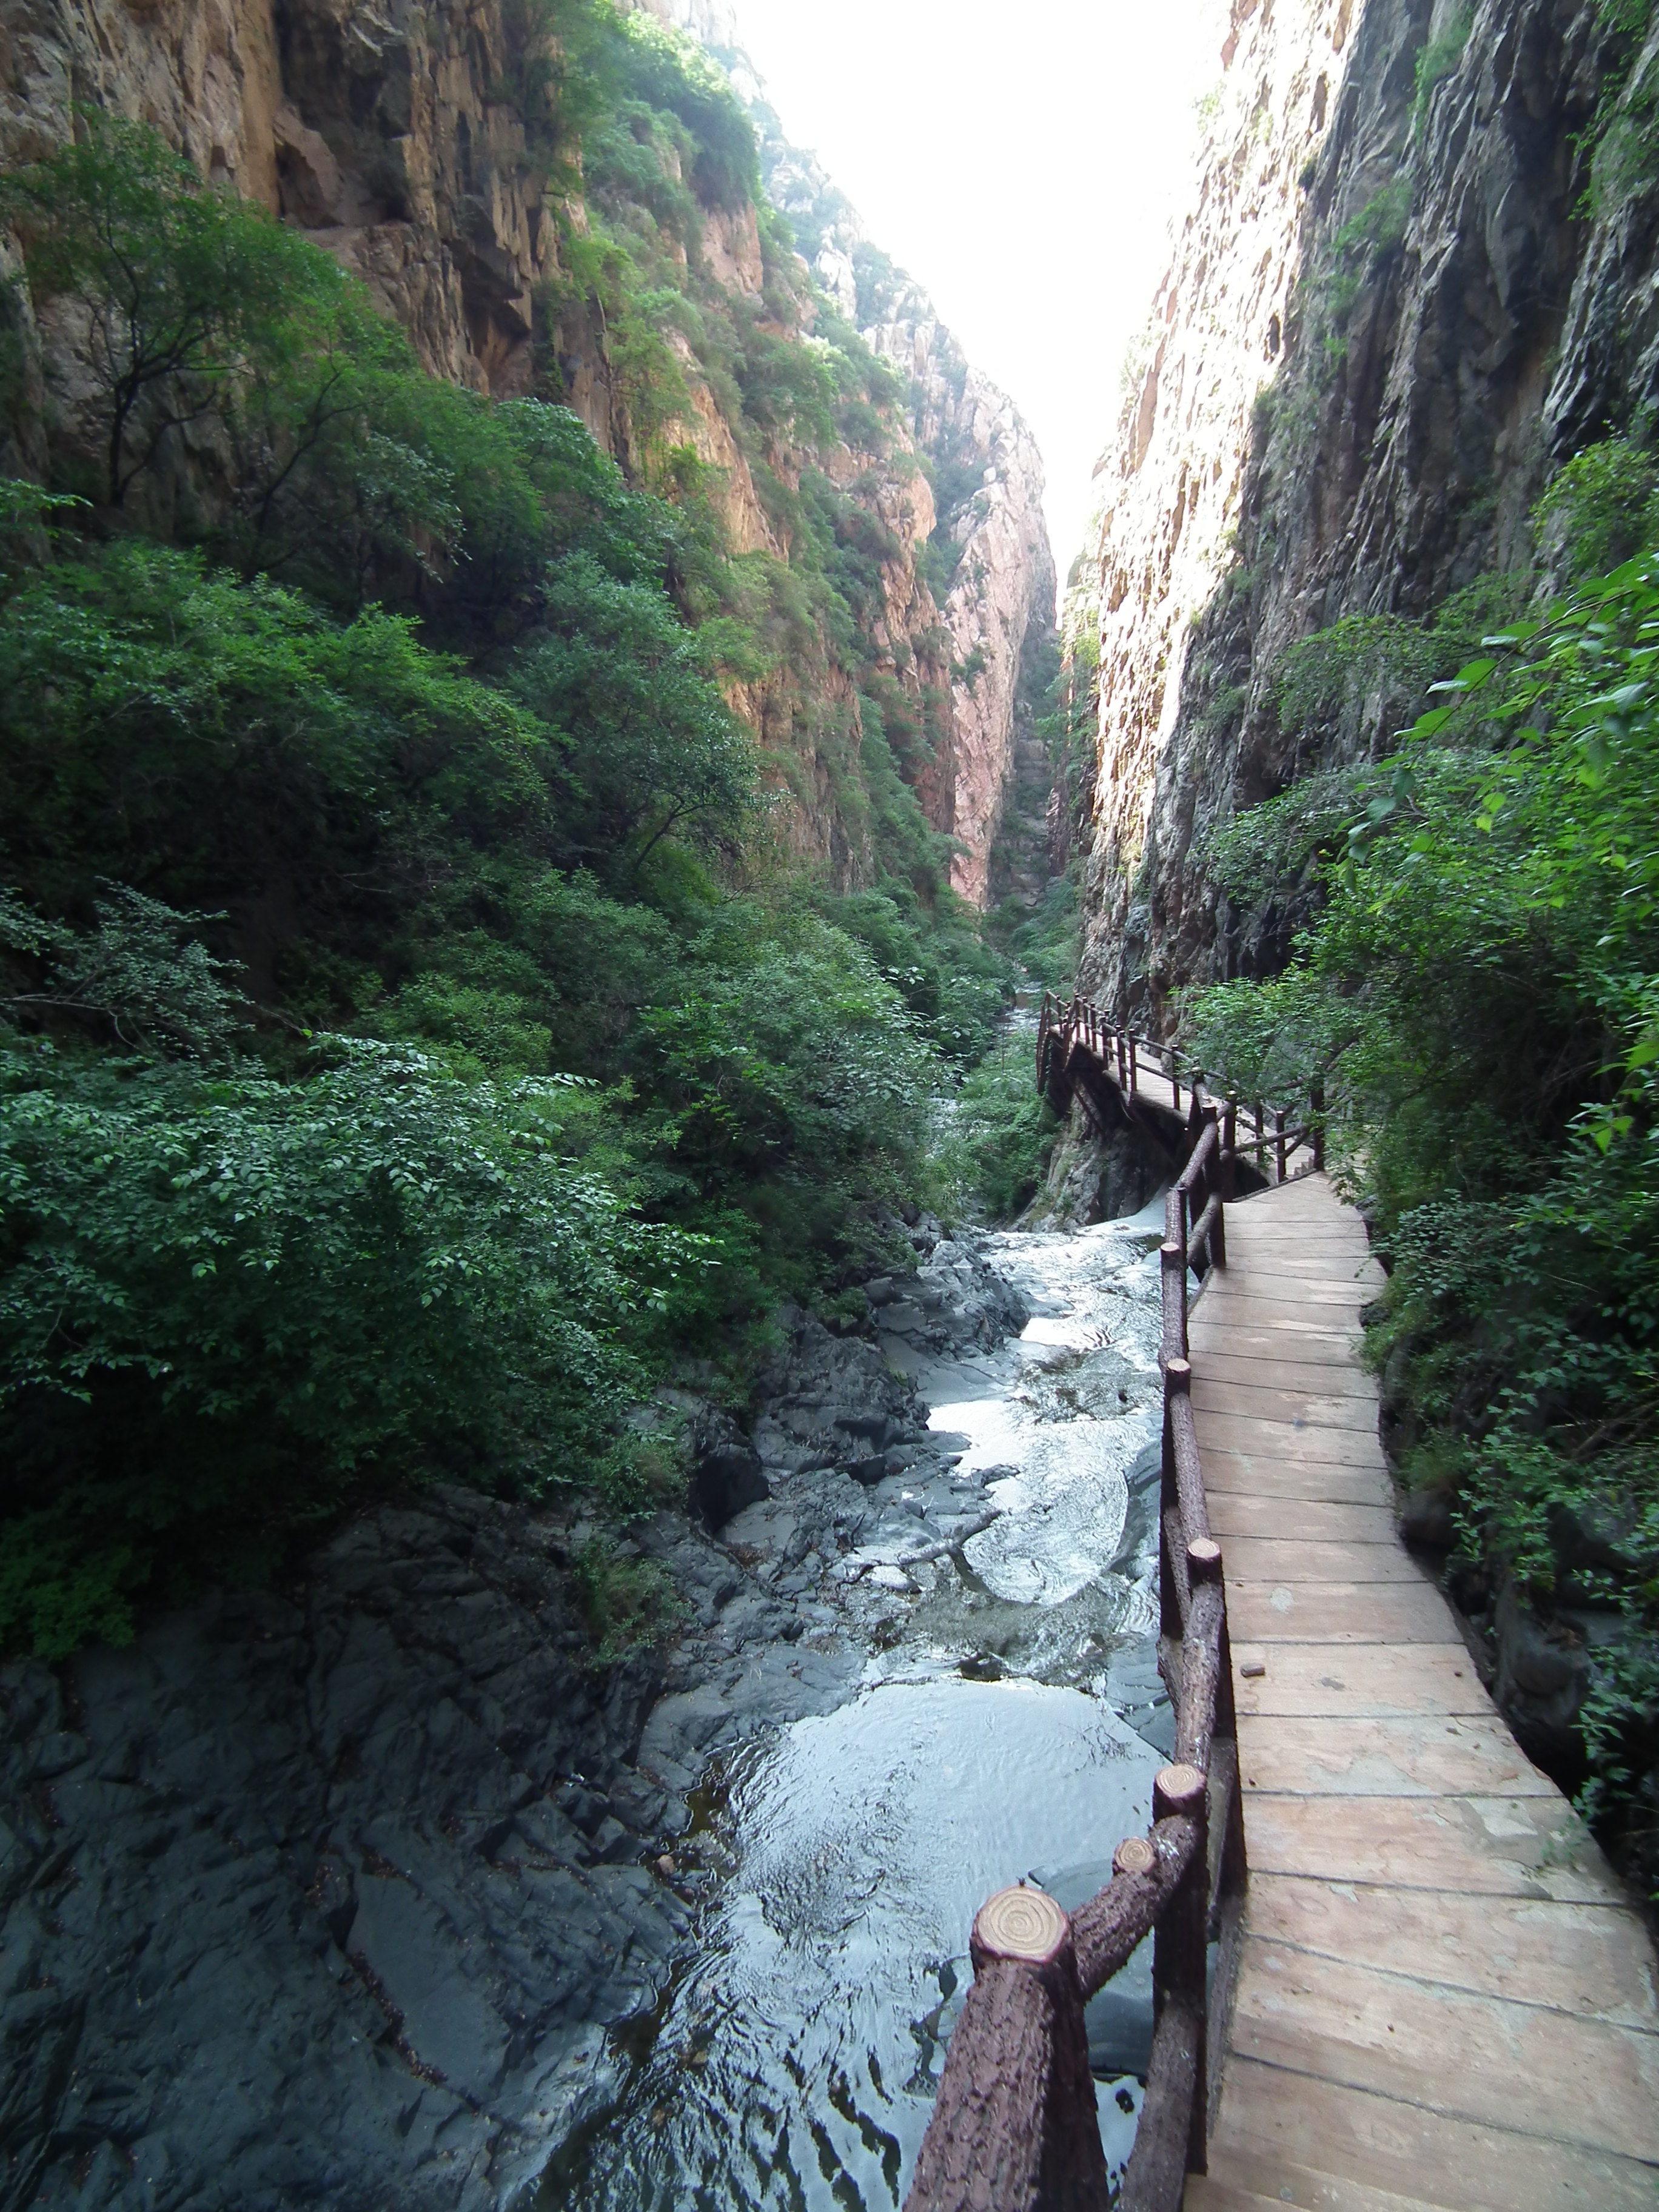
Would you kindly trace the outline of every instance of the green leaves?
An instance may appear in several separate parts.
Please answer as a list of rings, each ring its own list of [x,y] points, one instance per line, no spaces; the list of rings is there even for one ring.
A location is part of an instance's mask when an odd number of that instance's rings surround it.
[[[213,190],[153,131],[90,109],[77,112],[76,139],[0,183],[0,215],[21,234],[27,282],[37,303],[70,295],[88,310],[89,366],[100,396],[105,497],[119,507],[136,477],[154,462],[168,432],[221,411],[248,355],[276,349],[279,329],[301,304],[343,289],[345,277],[299,237],[234,191]]]
[[[662,591],[648,584],[617,581],[589,556],[575,555],[550,571],[545,587],[546,634],[520,657],[511,679],[514,693],[547,726],[560,731],[568,741],[568,763],[560,778],[567,856],[625,884],[635,879],[665,837],[708,843],[736,838],[757,799],[755,748],[705,672],[702,651]]]
[[[289,1084],[245,1070],[210,1081],[174,1070],[123,1076],[7,1048],[0,1055],[0,1413],[10,1470],[0,1501],[53,1557],[65,1531],[77,1531],[85,1558],[72,1571],[106,1592],[100,1633],[121,1632],[131,1605],[109,1595],[114,1581],[135,1589],[163,1546],[212,1547],[263,1527],[268,1546],[355,1481],[451,1474],[520,1491],[581,1482],[641,1378],[627,1345],[631,1317],[664,1302],[678,1274],[712,1256],[697,1239],[639,1222],[600,1181],[562,1160],[560,1085],[465,1085],[410,1052],[325,1040],[316,1072]],[[63,1586],[14,1594],[0,1639],[12,1643],[65,1612]]]

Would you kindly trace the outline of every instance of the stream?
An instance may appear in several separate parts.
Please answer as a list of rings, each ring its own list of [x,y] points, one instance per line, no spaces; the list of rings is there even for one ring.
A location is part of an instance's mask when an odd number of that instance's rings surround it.
[[[541,2202],[577,2212],[735,2212],[735,2208],[893,2209],[907,2190],[969,1969],[966,1941],[975,1908],[992,1890],[1024,1876],[1073,1907],[1106,1880],[1115,1844],[1148,1823],[1152,1775],[1169,1753],[1170,1715],[1156,1669],[1160,1199],[1137,1216],[1074,1232],[1007,1232],[975,1240],[981,1255],[1021,1292],[1032,1316],[1021,1334],[991,1351],[942,1358],[914,1350],[899,1307],[880,1315],[888,1358],[914,1375],[931,1410],[927,1445],[872,1491],[872,1529],[828,1571],[827,1593],[868,1656],[848,1700],[742,1747],[695,1798],[693,1844],[719,1868],[695,1952],[650,2015],[625,2030],[629,2072],[620,2106],[547,2177]],[[1089,2009],[1091,2051],[1109,2166],[1115,2179],[1132,2144],[1151,2019],[1149,1943]]]

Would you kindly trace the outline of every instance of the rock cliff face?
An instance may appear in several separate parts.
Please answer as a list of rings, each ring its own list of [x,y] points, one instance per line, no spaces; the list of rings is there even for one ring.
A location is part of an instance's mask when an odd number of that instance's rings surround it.
[[[952,868],[953,888],[979,906],[988,897],[991,854],[1015,786],[1018,674],[1028,639],[1053,627],[1056,581],[1042,506],[1044,482],[1041,454],[1012,400],[968,361],[923,289],[871,244],[860,217],[813,155],[790,144],[738,39],[731,10],[709,0],[661,0],[664,8],[722,61],[757,126],[768,197],[788,217],[801,251],[828,299],[908,384],[906,419],[910,438],[932,470],[935,509],[925,532],[938,552],[929,571],[948,643],[950,709],[949,757],[937,758],[926,785],[931,817],[962,843]]]
[[[1303,173],[1324,134],[1352,27],[1352,0],[1238,0],[1218,57],[1219,86],[1206,98],[1214,110],[1193,203],[1175,229],[1170,258],[1138,347],[1142,365],[1127,381],[1115,440],[1097,471],[1106,481],[1099,539],[1088,555],[1099,599],[1100,772],[1093,797],[1085,977],[1092,988],[1121,988],[1126,937],[1145,934],[1139,906],[1130,916],[1130,884],[1146,885],[1147,860],[1167,811],[1190,804],[1170,781],[1194,623],[1231,563],[1242,501],[1252,400],[1283,353],[1303,229]]]
[[[501,88],[512,82],[512,45],[501,9],[357,9],[341,0],[283,8],[268,0],[167,0],[141,7],[100,0],[9,0],[0,21],[0,160],[26,160],[68,134],[73,105],[86,102],[154,125],[210,176],[222,176],[313,236],[357,271],[407,327],[427,368],[478,389],[508,394],[530,386],[533,289],[555,266],[555,229],[526,152],[526,118]]]
[[[987,901],[991,855],[1013,790],[1016,775],[1017,703],[1022,654],[1030,634],[1053,625],[1056,580],[1042,506],[1043,479],[1038,449],[1011,400],[964,359],[919,287],[899,276],[877,289],[876,321],[865,333],[877,351],[907,370],[914,380],[913,422],[918,445],[954,475],[959,501],[943,519],[943,538],[955,573],[940,611],[951,643],[955,800],[951,828],[964,848],[953,863],[953,887],[978,906]]]
[[[1222,106],[1160,304],[1146,374],[1105,463],[1110,486],[1097,560],[1102,598],[1101,768],[1093,804],[1085,981],[1105,998],[1163,1022],[1171,992],[1189,979],[1273,970],[1287,957],[1295,910],[1232,911],[1205,877],[1205,831],[1303,775],[1385,751],[1402,716],[1385,690],[1358,685],[1317,731],[1282,732],[1278,702],[1286,646],[1352,612],[1420,615],[1483,572],[1527,568],[1534,556],[1527,516],[1554,466],[1650,404],[1657,367],[1652,283],[1659,198],[1650,189],[1586,222],[1584,135],[1601,92],[1601,33],[1590,0],[1487,0],[1470,15],[1432,0],[1374,0],[1352,21],[1348,6],[1284,6],[1266,15],[1235,10]]]
[[[502,0],[368,10],[338,0],[5,0],[0,9],[0,164],[26,161],[68,134],[77,102],[151,123],[202,169],[261,202],[353,268],[406,329],[428,369],[483,392],[563,398],[631,474],[650,478],[653,460],[596,301],[574,287],[560,241],[586,228],[583,201],[559,202],[544,181],[552,122],[520,14]],[[661,331],[687,395],[680,413],[654,428],[654,448],[694,451],[733,553],[791,562],[791,527],[757,484],[755,462],[793,495],[805,469],[819,470],[866,517],[878,588],[861,616],[865,661],[917,740],[895,750],[933,826],[962,840],[956,886],[981,900],[1010,763],[1014,672],[1030,622],[1046,619],[1052,599],[1036,453],[1006,398],[969,369],[921,295],[908,287],[870,340],[917,381],[915,392],[857,436],[807,442],[786,428],[757,442],[678,328]],[[787,794],[788,840],[841,890],[868,883],[876,871],[866,807],[857,799],[868,686],[828,650],[796,658],[774,679],[732,688]],[[776,336],[805,343],[817,309],[809,271],[764,242],[756,207],[706,209],[696,275]],[[945,518],[961,562],[936,602],[926,550],[940,520],[917,458],[948,445],[977,464],[972,501]],[[46,385],[73,383],[73,334],[48,326],[40,335]],[[833,258],[818,271],[832,296],[845,289]],[[700,18],[693,28],[730,39],[730,25]],[[688,9],[651,0],[652,12],[669,19]],[[27,470],[40,457],[20,449],[8,464]]]

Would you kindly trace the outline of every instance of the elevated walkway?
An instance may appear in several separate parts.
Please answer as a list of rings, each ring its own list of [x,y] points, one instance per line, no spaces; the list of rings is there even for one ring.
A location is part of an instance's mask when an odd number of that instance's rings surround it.
[[[1597,1848],[1578,1828],[1560,1791],[1523,1756],[1483,1687],[1448,1604],[1400,1543],[1378,1433],[1376,1387],[1358,1358],[1360,1310],[1382,1283],[1359,1220],[1318,1173],[1227,1206],[1225,1267],[1213,1270],[1189,1316],[1193,1405],[1212,1528],[1224,1554],[1249,1874],[1236,1994],[1206,2176],[1186,2179],[1187,2212],[1260,2212],[1289,2204],[1322,2212],[1542,2212],[1545,2207],[1612,2212],[1659,2206],[1659,2000],[1652,1944]]]

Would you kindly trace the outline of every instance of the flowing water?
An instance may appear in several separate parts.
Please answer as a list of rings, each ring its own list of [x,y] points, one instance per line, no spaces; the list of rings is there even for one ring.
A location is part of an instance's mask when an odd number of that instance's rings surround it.
[[[1070,1234],[1006,1234],[989,1240],[988,1257],[1024,1292],[1034,1315],[1022,1338],[994,1353],[933,1364],[918,1373],[956,1483],[979,1489],[1000,1516],[956,1554],[908,1571],[914,1591],[847,1583],[847,1613],[870,1654],[859,1694],[831,1714],[798,1721],[729,1766],[701,1816],[727,1872],[706,1913],[697,1954],[648,2021],[633,2025],[632,2069],[621,2107],[548,2187],[546,2201],[589,2212],[733,2212],[750,2206],[891,2212],[907,2189],[968,1968],[967,1931],[984,1896],[1018,1877],[1037,1880],[1073,1906],[1105,1880],[1115,1842],[1147,1824],[1152,1775],[1167,1753],[1170,1720],[1155,1663],[1159,1204],[1139,1217]],[[1149,1960],[1139,1955],[1090,2011],[1091,2045],[1109,2165],[1116,2171],[1131,2144],[1150,2019]]]

